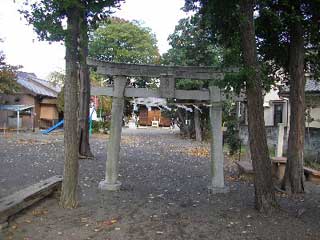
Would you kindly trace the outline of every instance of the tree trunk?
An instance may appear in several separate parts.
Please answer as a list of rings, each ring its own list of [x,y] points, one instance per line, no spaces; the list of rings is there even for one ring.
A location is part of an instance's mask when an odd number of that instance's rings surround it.
[[[261,75],[257,59],[254,24],[253,21],[253,0],[240,0],[240,19],[242,52],[243,54],[244,64],[248,72],[248,77],[246,89],[248,104],[248,120],[249,138],[252,161],[254,171],[255,203],[256,208],[261,212],[267,213],[271,213],[274,208],[277,205],[276,202],[271,171],[271,162],[269,156],[265,129],[262,90]]]
[[[200,117],[199,115],[200,111],[198,109],[194,108],[194,123],[195,129],[196,141],[202,141],[202,133],[201,128]]]
[[[79,169],[78,156],[78,142],[77,125],[78,103],[78,62],[77,64],[78,56],[77,52],[79,32],[79,11],[76,7],[72,7],[67,10],[68,21],[67,22],[67,31],[65,43],[66,47],[66,75],[64,101],[64,168],[62,190],[60,201],[61,206],[65,208],[75,208],[77,205],[77,196],[78,174]]]
[[[301,21],[297,21],[291,25],[290,34],[290,55],[289,64],[290,86],[290,93],[289,97],[290,105],[290,126],[288,142],[287,161],[284,179],[282,183],[282,188],[289,190],[292,194],[303,193],[304,191],[304,172],[303,168],[304,156],[305,122],[305,87],[304,64],[304,46],[303,27]]]
[[[83,11],[80,21],[80,72],[79,70],[80,76],[79,75],[80,81],[79,110],[79,117],[78,121],[79,129],[79,153],[80,157],[85,158],[92,158],[93,155],[90,149],[89,138],[89,116],[90,94],[90,84],[89,71],[87,63],[88,49],[88,27],[86,17]]]
[[[188,137],[189,139],[190,137],[190,132],[187,124],[186,123],[186,117],[185,110],[184,110],[180,108],[177,109],[177,113],[179,120],[178,125],[180,129],[181,134]]]

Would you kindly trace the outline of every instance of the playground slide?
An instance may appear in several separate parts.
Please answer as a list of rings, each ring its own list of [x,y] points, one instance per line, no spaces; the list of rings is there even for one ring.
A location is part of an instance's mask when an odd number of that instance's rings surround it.
[[[53,126],[45,130],[41,131],[43,134],[47,134],[54,130],[62,125],[63,125],[64,121],[65,120],[62,120]]]
[[[44,134],[48,134],[57,128],[64,124],[64,120],[62,120],[53,126],[45,130],[40,131]],[[89,130],[90,134],[91,134],[92,122],[92,117],[93,111],[92,111],[89,117],[89,122],[90,120],[89,127],[90,125]]]

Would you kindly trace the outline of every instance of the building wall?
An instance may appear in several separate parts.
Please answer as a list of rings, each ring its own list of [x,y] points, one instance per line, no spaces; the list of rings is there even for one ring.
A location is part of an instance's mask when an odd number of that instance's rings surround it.
[[[58,121],[59,117],[58,110],[56,104],[56,99],[52,98],[46,98],[40,99],[34,96],[27,94],[17,94],[13,95],[0,95],[0,103],[7,105],[32,105],[35,107],[27,113],[20,113],[21,124],[21,128],[32,129],[33,125],[36,128],[40,127],[45,128],[50,127]],[[10,111],[0,111],[0,128],[7,127],[15,128],[16,124],[9,126],[8,122],[12,123],[16,122],[16,112]]]
[[[264,107],[264,116],[265,126],[272,126],[273,124],[273,107]]]
[[[8,105],[35,105],[35,99],[32,95],[20,93],[21,94],[9,95],[2,95],[0,96],[0,100],[1,104]],[[0,127],[3,128],[4,126],[9,127],[15,128],[17,125],[12,123],[16,123],[16,112],[10,111],[0,111]],[[20,126],[23,128],[28,128],[26,129],[32,128],[32,120],[31,113],[23,114],[21,112],[20,121]],[[9,124],[9,122],[11,123],[13,124]],[[10,117],[10,122],[9,120]]]
[[[280,98],[278,94],[279,91],[276,89],[271,89],[264,97],[264,116],[265,126],[274,126],[274,120],[275,104],[282,104],[283,108],[282,117],[283,122],[287,127],[287,113],[288,103],[287,99],[283,98]]]
[[[305,132],[305,153],[309,153],[307,154],[315,156],[320,153],[320,128],[307,128]],[[270,149],[275,149],[277,143],[278,135],[278,128],[273,126],[266,126],[267,140],[268,145]],[[244,145],[248,145],[248,130],[247,126],[241,126],[240,129],[240,138],[242,142]],[[284,151],[285,153],[287,149],[288,137],[288,129],[289,128],[285,127],[284,132]]]
[[[315,120],[310,123],[309,127],[316,128],[320,128],[320,106],[318,107],[312,108],[310,112],[311,119],[312,118]],[[308,123],[306,123],[306,126],[308,126]]]
[[[56,105],[48,104],[40,104],[40,119],[55,120],[59,119],[58,112]]]
[[[152,110],[150,111],[145,107],[140,107],[139,110],[139,125],[146,126],[150,126],[152,125],[152,121],[159,121],[159,125],[161,126],[168,127],[170,126],[170,119],[169,119],[164,116],[163,115],[160,110],[156,108],[152,108]]]

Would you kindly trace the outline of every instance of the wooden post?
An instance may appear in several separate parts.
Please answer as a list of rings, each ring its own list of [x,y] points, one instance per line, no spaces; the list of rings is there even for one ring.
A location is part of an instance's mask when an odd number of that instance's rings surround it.
[[[126,76],[116,76],[114,80],[114,86],[112,104],[112,113],[110,133],[110,137],[109,142],[107,148],[107,155],[106,168],[105,179],[99,183],[99,188],[103,190],[107,190],[114,191],[120,189],[121,183],[118,179],[118,169],[120,150],[120,144],[122,127],[122,123],[124,103],[124,92],[126,84]]]
[[[20,120],[20,109],[18,109],[17,112],[17,134],[19,134],[19,130]]]
[[[194,108],[194,119],[195,129],[196,137],[196,141],[200,141],[201,143],[202,139],[201,123],[200,121],[200,111],[196,108]]]
[[[211,134],[211,184],[208,189],[213,193],[225,193],[229,190],[224,184],[224,165],[223,146],[222,123],[222,106],[220,89],[214,86],[209,86],[210,94],[210,112]]]
[[[276,153],[276,157],[282,157],[283,153],[284,136],[284,123],[278,123],[278,133],[277,140]]]

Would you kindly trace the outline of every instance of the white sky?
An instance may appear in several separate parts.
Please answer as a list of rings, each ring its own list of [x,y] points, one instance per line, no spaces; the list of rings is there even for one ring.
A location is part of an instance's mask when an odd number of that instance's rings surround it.
[[[64,68],[64,57],[65,51],[64,46],[58,43],[39,42],[36,35],[33,31],[32,26],[27,26],[25,21],[17,11],[17,4],[14,3],[14,0],[0,0],[0,38],[5,41],[0,44],[0,49],[5,53],[7,62],[13,65],[22,65],[24,71],[37,73],[37,77],[46,78],[51,71],[62,71]],[[122,5],[120,10],[114,15],[129,20],[135,20],[142,21],[146,27],[150,27],[156,35],[158,42],[158,47],[161,54],[167,51],[169,47],[167,40],[169,34],[173,33],[175,26],[181,18],[186,17],[186,15],[181,9],[184,4],[184,0],[127,0]],[[16,0],[17,3],[21,3],[23,0]]]

